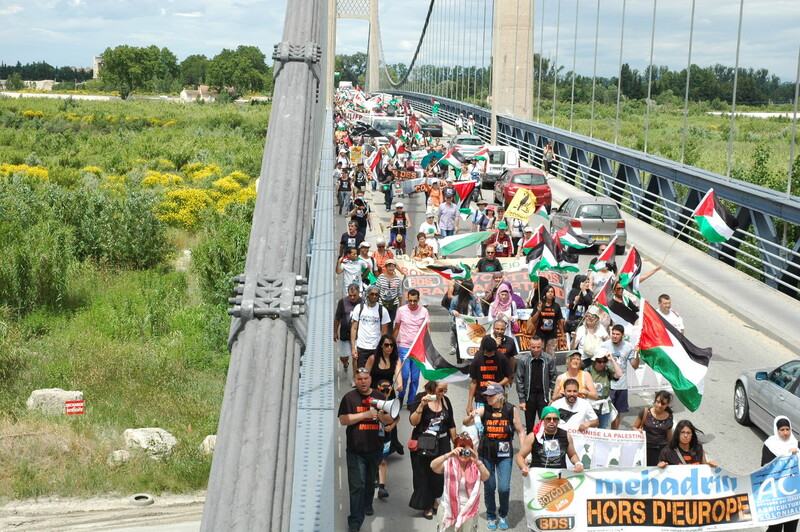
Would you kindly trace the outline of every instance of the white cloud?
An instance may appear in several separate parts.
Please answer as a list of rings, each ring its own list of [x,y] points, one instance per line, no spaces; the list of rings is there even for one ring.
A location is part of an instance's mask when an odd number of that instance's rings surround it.
[[[12,15],[19,12],[23,11],[23,7],[16,5],[12,5],[5,8],[0,8],[0,16],[8,15]]]
[[[181,17],[196,18],[203,17],[203,13],[195,11],[196,12],[177,12],[173,13],[174,16]]]

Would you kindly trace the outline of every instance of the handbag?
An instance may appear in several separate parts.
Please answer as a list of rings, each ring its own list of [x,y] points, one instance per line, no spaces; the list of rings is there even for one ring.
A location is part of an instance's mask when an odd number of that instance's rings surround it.
[[[409,438],[407,445],[409,451],[414,452],[418,451],[418,443],[419,443],[417,439]]]
[[[427,433],[424,433],[418,436],[418,451],[421,456],[432,457],[437,456],[438,436]]]

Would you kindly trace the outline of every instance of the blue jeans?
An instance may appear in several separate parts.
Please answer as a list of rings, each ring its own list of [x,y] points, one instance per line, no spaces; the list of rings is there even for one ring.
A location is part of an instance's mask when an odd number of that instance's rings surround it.
[[[455,234],[455,229],[441,229],[440,231],[442,237],[451,236]]]
[[[371,507],[374,496],[375,484],[379,465],[382,459],[382,449],[373,452],[363,453],[346,451],[348,482],[350,501],[350,514],[348,518],[348,527],[361,528],[365,518],[365,509]]]
[[[410,357],[407,356],[402,366],[401,372],[403,385],[403,391],[398,394],[401,403],[406,395],[407,394],[412,401],[416,395],[419,383],[420,371],[417,365],[410,360]]]
[[[499,517],[506,518],[508,514],[509,506],[511,473],[512,467],[512,457],[504,458],[494,461],[482,457],[481,460],[483,462],[490,474],[489,478],[484,484],[484,496],[487,515],[487,520],[495,520]],[[499,512],[496,505],[494,495],[496,490],[498,491],[499,505]]]
[[[599,420],[599,424],[598,428],[605,429],[610,426],[611,418],[610,419],[611,414],[610,412],[605,414],[601,414],[596,411],[595,412]]]

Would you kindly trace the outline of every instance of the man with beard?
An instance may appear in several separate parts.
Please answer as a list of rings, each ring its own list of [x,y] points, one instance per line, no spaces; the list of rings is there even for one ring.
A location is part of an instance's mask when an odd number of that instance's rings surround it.
[[[579,473],[585,470],[575,450],[572,438],[564,429],[559,427],[560,420],[558,410],[551,405],[543,408],[540,416],[543,430],[534,432],[529,432],[523,441],[515,459],[522,476],[528,476],[529,468],[527,461],[528,454],[531,458],[530,467],[565,469],[567,459],[574,464],[574,472]]]
[[[579,385],[577,380],[569,378],[564,382],[564,397],[553,402],[551,406],[555,407],[558,410],[561,421],[559,427],[566,430],[571,429],[576,429],[582,432],[589,428],[598,426],[599,422],[598,418],[592,406],[591,402],[578,396]]]
[[[529,354],[524,354],[517,365],[516,378],[516,387],[520,403],[520,407],[525,413],[526,432],[530,433],[533,428],[537,415],[549,402],[557,375],[555,359],[544,351],[544,341],[536,335],[531,341]]]

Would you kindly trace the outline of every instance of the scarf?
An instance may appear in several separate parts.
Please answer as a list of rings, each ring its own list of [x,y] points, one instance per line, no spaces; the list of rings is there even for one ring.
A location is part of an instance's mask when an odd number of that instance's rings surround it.
[[[790,449],[798,448],[798,441],[792,432],[787,440],[783,440],[780,436],[778,430],[778,420],[785,419],[791,430],[791,424],[787,417],[781,415],[775,418],[773,424],[774,433],[765,442],[765,444],[770,451],[777,457],[782,456],[788,456]]]
[[[445,488],[440,502],[444,509],[441,530],[452,526],[457,530],[469,519],[477,515],[480,505],[480,497],[481,487],[479,467],[471,461],[466,470],[462,469],[459,463],[459,457],[450,457],[444,463]],[[469,496],[465,506],[459,509],[459,500],[458,489],[462,474],[466,476],[466,488]]]
[[[512,307],[511,286],[506,282],[502,282],[499,286],[493,302],[492,301],[493,315],[496,316],[501,312],[510,316]],[[508,292],[509,297],[506,303],[503,303],[500,296],[502,292]]]

